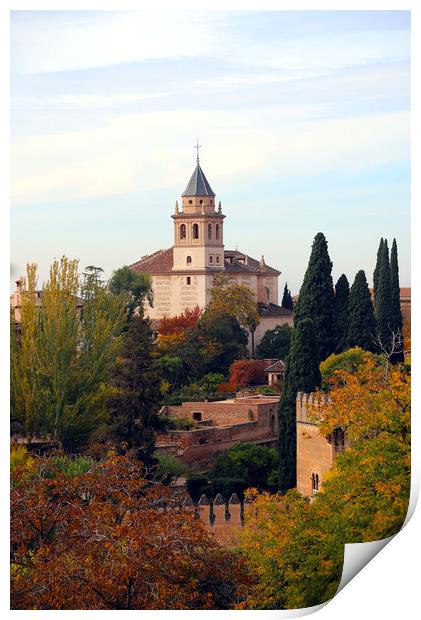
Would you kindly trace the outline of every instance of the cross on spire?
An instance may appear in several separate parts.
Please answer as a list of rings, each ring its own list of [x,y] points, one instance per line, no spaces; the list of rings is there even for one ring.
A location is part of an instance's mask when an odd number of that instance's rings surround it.
[[[199,164],[199,150],[201,147],[201,145],[199,145],[198,140],[197,138],[197,143],[194,148],[197,150],[197,164]]]

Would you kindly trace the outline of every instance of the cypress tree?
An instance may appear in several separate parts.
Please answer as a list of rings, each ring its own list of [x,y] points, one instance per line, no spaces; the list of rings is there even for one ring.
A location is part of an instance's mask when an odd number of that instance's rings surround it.
[[[403,324],[400,303],[400,289],[399,276],[398,255],[396,239],[393,239],[390,258],[390,276],[391,298],[391,328],[394,333],[402,336],[402,330]],[[399,347],[403,349],[394,353],[391,359],[392,363],[404,362],[403,347]]]
[[[335,321],[336,349],[337,354],[344,351],[347,345],[348,317],[348,304],[350,291],[349,287],[349,283],[345,274],[342,274],[335,285],[335,307],[334,311]]]
[[[384,239],[381,237],[377,253],[377,257],[375,269],[373,275],[373,294],[374,302],[375,314],[377,314],[377,300],[378,292],[379,278],[381,266],[383,251]]]
[[[360,347],[365,350],[374,352],[376,348],[375,340],[376,326],[374,315],[374,311],[366,276],[364,271],[360,270],[356,275],[349,295],[348,314],[347,347]]]
[[[295,327],[302,319],[309,318],[313,320],[320,361],[324,360],[336,349],[334,317],[334,291],[331,273],[332,265],[328,252],[327,242],[323,233],[318,233],[314,240],[308,265],[300,292],[298,301],[295,306],[294,317]]]
[[[375,299],[376,331],[377,338],[382,349],[389,351],[391,346],[392,326],[391,305],[391,292],[390,269],[388,244],[385,238],[382,248],[382,253],[378,278],[377,293]]]
[[[311,392],[321,384],[321,378],[319,366],[319,359],[313,320],[305,319],[298,323],[292,337],[290,350],[286,363],[285,376],[279,409],[279,488],[282,493],[296,486],[296,399],[298,391]]]
[[[288,288],[287,283],[286,283],[284,288],[282,301],[281,304],[282,307],[292,310],[293,308],[293,302],[290,290]]]
[[[121,358],[112,375],[112,383],[117,389],[116,393],[110,400],[111,415],[109,422],[109,435],[120,444],[135,450],[138,457],[147,466],[152,462],[154,446],[154,428],[157,424],[157,414],[160,397],[160,373],[154,369],[152,353],[153,345],[152,332],[149,321],[144,319],[139,315],[134,315],[128,324]]]

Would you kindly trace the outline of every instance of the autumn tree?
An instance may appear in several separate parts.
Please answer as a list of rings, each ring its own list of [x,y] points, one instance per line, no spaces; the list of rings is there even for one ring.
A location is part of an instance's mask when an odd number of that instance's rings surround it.
[[[159,323],[158,332],[160,336],[166,336],[174,334],[182,334],[184,335],[187,329],[192,328],[197,324],[202,312],[198,305],[191,310],[187,308],[179,315],[171,317],[163,317]]]
[[[232,363],[229,369],[229,383],[237,387],[245,387],[255,385],[262,385],[265,381],[265,365],[263,361],[250,359],[248,360],[238,360]]]
[[[36,265],[28,265],[26,278],[22,284],[22,301],[19,345],[12,341],[11,362],[11,412],[13,418],[21,421],[27,432],[47,431],[60,439],[66,447],[73,447],[85,441],[96,426],[105,420],[108,414],[107,403],[111,388],[107,382],[109,370],[122,344],[122,331],[125,319],[121,299],[108,293],[104,285],[92,279],[81,288],[84,299],[78,300],[80,285],[77,261],[63,257],[52,264],[48,281],[43,286],[38,304]]]
[[[348,327],[348,305],[350,290],[348,280],[345,274],[342,274],[335,285],[335,305],[334,309],[335,325],[336,351],[338,354],[345,349],[347,345]]]
[[[374,541],[395,535],[402,526],[406,516],[410,489],[410,376],[403,367],[392,367],[387,380],[383,369],[372,354],[364,352],[364,362],[352,371],[338,370],[330,392],[332,402],[312,412],[323,436],[330,435],[336,427],[344,428],[350,447],[337,456],[332,470],[323,482],[323,486],[311,503],[294,489],[284,496],[265,494],[254,494],[254,501],[247,506],[246,523],[241,546],[251,571],[259,575],[258,581],[250,590],[246,601],[239,604],[239,608],[269,609],[310,607],[329,600],[336,593],[342,574],[345,544]]]
[[[112,609],[228,609],[240,601],[250,583],[240,561],[229,551],[218,546],[189,510],[183,509],[170,487],[145,479],[142,465],[136,460],[111,454],[106,460],[93,463],[90,469],[83,474],[70,477],[48,459],[40,459],[29,484],[19,484],[20,472],[15,467],[11,500],[11,608],[16,609]]]
[[[352,285],[349,297],[348,310],[348,324],[346,338],[347,347],[359,347],[368,351],[375,351],[376,347],[375,340],[376,330],[376,326],[373,306],[364,270],[360,270],[356,275]]]
[[[259,358],[275,358],[285,360],[288,354],[291,340],[292,330],[288,325],[277,325],[274,329],[266,331],[258,345],[257,350],[257,354]]]
[[[334,310],[334,291],[331,273],[332,269],[332,263],[329,256],[327,242],[323,233],[319,233],[315,236],[308,265],[300,291],[298,300],[294,308],[294,326],[307,317],[313,321],[318,352],[321,361],[336,350],[335,335]]]
[[[289,353],[286,362],[285,375],[279,408],[279,488],[282,494],[296,485],[296,399],[298,391],[311,392],[321,384],[321,377],[319,367],[319,358],[313,322],[309,318],[300,321],[294,330]]]

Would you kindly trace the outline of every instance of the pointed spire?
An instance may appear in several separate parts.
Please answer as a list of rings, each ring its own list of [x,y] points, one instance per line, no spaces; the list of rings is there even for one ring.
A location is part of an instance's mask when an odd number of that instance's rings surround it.
[[[175,206],[175,213],[178,214],[179,212],[179,208],[178,201],[176,201]]]
[[[264,255],[262,255],[261,258],[259,265],[259,270],[261,271],[265,271],[266,269],[266,264],[264,259]]]
[[[219,201],[218,208],[218,213],[222,213],[222,210],[221,201]]]

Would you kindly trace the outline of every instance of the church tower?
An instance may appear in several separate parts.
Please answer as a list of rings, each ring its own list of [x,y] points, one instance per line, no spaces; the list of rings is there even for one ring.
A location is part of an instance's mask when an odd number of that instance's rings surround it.
[[[199,162],[198,153],[196,167],[182,195],[182,209],[176,201],[175,212],[172,216],[174,223],[173,271],[182,272],[209,273],[224,270],[223,221],[225,217],[222,213],[220,201],[217,210],[215,202],[215,194],[205,176]]]

